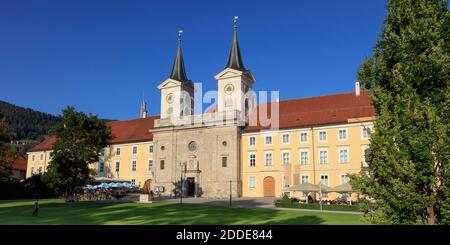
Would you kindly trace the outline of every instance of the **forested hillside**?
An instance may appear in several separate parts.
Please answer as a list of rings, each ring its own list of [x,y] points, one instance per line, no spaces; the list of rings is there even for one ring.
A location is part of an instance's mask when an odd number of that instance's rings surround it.
[[[11,129],[12,135],[12,140],[37,140],[39,141],[49,134],[49,132],[52,127],[60,122],[60,118],[53,115],[32,110],[32,109],[20,107],[0,100],[0,112],[6,119]]]

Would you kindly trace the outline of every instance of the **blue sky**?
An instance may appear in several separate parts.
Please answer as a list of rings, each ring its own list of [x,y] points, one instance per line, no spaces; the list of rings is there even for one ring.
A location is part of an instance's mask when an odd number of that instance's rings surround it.
[[[176,51],[178,29],[184,29],[183,52],[188,77],[195,82],[203,82],[203,91],[217,88],[213,76],[222,70],[226,62],[232,36],[233,16],[239,16],[239,42],[245,66],[252,71],[256,78],[255,90],[280,90],[280,99],[287,99],[353,91],[357,70],[365,56],[370,55],[378,37],[386,11],[384,0],[363,1],[359,0],[287,1],[233,1],[100,1],[56,1],[32,0],[28,1],[0,1],[0,100],[58,115],[69,104],[79,110],[110,119],[128,119],[139,117],[139,106],[143,92],[148,105],[150,115],[159,115],[160,97],[157,85],[168,78]]]

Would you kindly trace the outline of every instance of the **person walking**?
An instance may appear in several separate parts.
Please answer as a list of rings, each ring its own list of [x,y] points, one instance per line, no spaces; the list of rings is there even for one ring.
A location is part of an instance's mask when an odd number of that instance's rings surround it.
[[[38,216],[39,206],[38,200],[36,200],[34,204],[34,210],[32,216]]]

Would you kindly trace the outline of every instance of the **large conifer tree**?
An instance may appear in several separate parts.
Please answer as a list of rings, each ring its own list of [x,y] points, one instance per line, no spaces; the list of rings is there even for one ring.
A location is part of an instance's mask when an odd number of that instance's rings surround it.
[[[371,144],[366,156],[369,164],[369,170],[352,179],[352,185],[362,193],[365,216],[375,223],[424,223],[429,224],[450,223],[450,80],[450,58],[449,54],[450,42],[450,17],[447,0],[389,0],[387,10],[387,15],[379,40],[374,49],[374,56],[367,59],[362,65],[358,75],[364,86],[371,89],[372,101],[377,113],[374,132],[371,139]]]

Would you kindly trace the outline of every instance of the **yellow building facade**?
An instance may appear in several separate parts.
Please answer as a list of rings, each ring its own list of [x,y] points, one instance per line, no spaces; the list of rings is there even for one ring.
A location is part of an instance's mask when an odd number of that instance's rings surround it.
[[[302,193],[291,193],[285,188],[303,183],[322,184],[329,187],[335,187],[348,182],[348,174],[354,174],[360,172],[362,168],[366,166],[365,159],[365,150],[369,147],[370,131],[374,126],[368,117],[365,121],[325,126],[316,126],[293,129],[244,133],[242,137],[242,170],[243,196],[251,197],[274,196],[280,197],[283,193],[288,193],[292,196],[298,196]],[[329,193],[327,198],[334,199],[339,195],[335,193]]]

